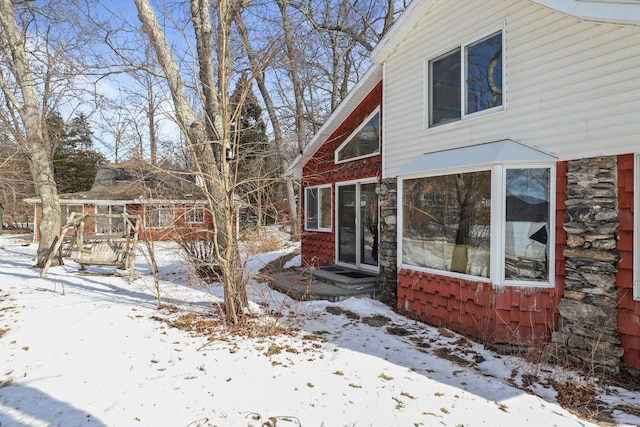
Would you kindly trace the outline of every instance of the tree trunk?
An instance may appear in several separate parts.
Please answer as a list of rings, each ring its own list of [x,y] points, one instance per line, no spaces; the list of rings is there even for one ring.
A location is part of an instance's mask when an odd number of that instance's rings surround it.
[[[193,20],[196,31],[198,50],[202,91],[207,94],[203,100],[207,126],[196,120],[185,91],[178,67],[151,6],[148,0],[134,0],[143,28],[156,52],[159,63],[163,70],[171,92],[177,119],[194,158],[197,172],[203,180],[210,210],[214,216],[213,231],[217,259],[212,261],[217,263],[223,273],[221,279],[224,291],[224,304],[226,318],[232,323],[237,323],[248,303],[241,262],[235,237],[235,207],[234,192],[229,179],[229,169],[224,155],[216,157],[214,153],[214,143],[219,147],[227,147],[230,121],[226,109],[228,94],[227,74],[219,75],[222,106],[217,107],[205,104],[213,103],[217,95],[214,86],[212,71],[207,68],[210,64],[206,57],[210,57],[212,53],[207,46],[211,46],[211,40],[202,40],[212,35],[203,21],[209,19],[208,3],[195,0],[191,2]],[[219,33],[218,52],[219,72],[227,69],[227,54],[219,52],[226,47],[228,32],[227,24],[222,20]],[[220,15],[224,18],[227,5],[223,0],[218,3]],[[214,133],[216,140],[210,140]],[[217,152],[224,153],[220,148]]]
[[[0,22],[11,52],[11,63],[7,65],[22,95],[22,100],[17,99],[6,85],[4,80],[0,77],[0,86],[12,107],[19,111],[25,134],[20,142],[29,157],[29,162],[37,193],[41,200],[42,206],[42,217],[39,224],[39,244],[37,254],[37,266],[43,268],[51,249],[60,235],[60,207],[54,175],[51,154],[44,137],[44,127],[37,88],[25,50],[25,42],[15,20],[14,2],[10,0],[0,0]],[[58,255],[51,265],[57,265],[61,263],[61,259]]]

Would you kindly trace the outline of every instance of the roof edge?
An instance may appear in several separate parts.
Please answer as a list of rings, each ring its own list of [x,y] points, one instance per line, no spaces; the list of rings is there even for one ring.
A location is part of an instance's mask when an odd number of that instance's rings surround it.
[[[640,25],[640,1],[636,0],[531,0],[532,2],[555,10],[562,13],[587,21],[632,25]]]
[[[291,163],[283,175],[289,176],[302,177],[302,169],[306,163],[315,153],[318,149],[344,121],[351,113],[373,89],[382,79],[382,66],[379,64],[372,64],[372,65],[325,121],[321,128],[319,129],[302,151]]]

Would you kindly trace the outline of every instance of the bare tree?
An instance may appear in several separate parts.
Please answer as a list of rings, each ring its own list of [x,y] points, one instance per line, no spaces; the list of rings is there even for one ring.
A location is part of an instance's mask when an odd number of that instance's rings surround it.
[[[63,100],[78,69],[64,58],[70,49],[78,47],[60,36],[60,33],[54,30],[50,22],[45,22],[42,29],[36,25],[38,21],[35,6],[24,3],[17,3],[12,0],[0,0],[0,26],[2,30],[0,37],[0,89],[5,107],[0,114],[0,119],[5,127],[10,130],[11,136],[26,153],[38,196],[42,204],[42,217],[39,223],[40,240],[37,255],[37,266],[43,267],[51,249],[60,235],[60,208],[56,184],[54,179],[51,146],[47,138],[45,118]],[[43,46],[39,52],[35,46]],[[55,16],[53,8],[49,11]]]
[[[224,292],[224,306],[227,319],[233,323],[237,323],[248,303],[234,227],[235,223],[236,204],[229,163],[232,148],[230,139],[231,119],[229,109],[229,87],[231,67],[229,44],[232,19],[239,3],[223,0],[217,3],[216,14],[211,14],[209,1],[203,0],[190,0],[190,11],[195,34],[199,78],[197,86],[205,122],[197,119],[186,93],[186,89],[178,66],[153,9],[148,0],[134,0],[143,29],[155,51],[171,94],[178,123],[192,154],[196,171],[203,183],[209,203],[209,208],[214,217],[212,237],[215,243],[216,263],[219,268]],[[214,76],[213,62],[209,59],[215,52],[217,60],[217,82]],[[211,19],[212,15],[217,17],[217,26],[214,33]],[[215,51],[213,49],[213,38],[215,42]]]
[[[272,44],[270,49],[260,57],[255,51],[251,42],[248,29],[245,24],[241,13],[239,11],[234,18],[249,64],[263,100],[272,126],[278,175],[281,177],[288,166],[288,159],[286,153],[280,122],[280,118],[265,79],[265,70],[274,54],[273,49],[278,44]],[[287,179],[284,184],[285,196],[291,216],[291,234],[295,240],[298,238],[301,229],[296,201],[294,182],[292,179]]]

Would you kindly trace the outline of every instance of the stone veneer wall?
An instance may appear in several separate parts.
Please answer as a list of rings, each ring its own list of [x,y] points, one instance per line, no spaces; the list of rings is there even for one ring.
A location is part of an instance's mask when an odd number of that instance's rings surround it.
[[[379,267],[379,272],[378,285],[380,289],[380,300],[394,307],[395,307],[397,295],[397,199],[397,183],[396,179],[384,179],[377,190],[380,209],[380,221],[379,228],[380,230],[378,255]]]
[[[565,251],[566,268],[564,295],[558,306],[559,319],[557,332],[553,332],[552,341],[557,344],[560,355],[575,365],[599,374],[613,374],[619,371],[623,349],[617,330],[617,317],[618,295],[616,284],[617,263],[620,259],[617,248],[618,218],[617,160],[615,156],[567,161],[566,219],[563,227],[567,234]]]

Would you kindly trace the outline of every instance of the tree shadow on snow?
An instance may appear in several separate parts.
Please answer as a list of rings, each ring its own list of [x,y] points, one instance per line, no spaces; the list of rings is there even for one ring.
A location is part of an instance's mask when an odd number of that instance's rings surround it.
[[[14,384],[0,388],[0,427],[42,425],[81,425],[91,427],[105,427],[108,425],[81,409],[74,407],[72,403],[61,401],[35,388],[22,384]]]

